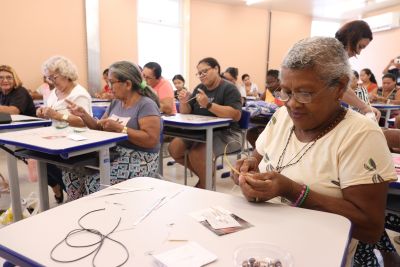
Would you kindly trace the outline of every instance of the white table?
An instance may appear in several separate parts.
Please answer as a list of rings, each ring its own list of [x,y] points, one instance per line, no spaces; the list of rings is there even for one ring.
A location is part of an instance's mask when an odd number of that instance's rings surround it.
[[[392,110],[400,110],[400,105],[384,104],[372,104],[373,107],[379,110],[381,110],[386,111],[385,120],[385,128],[388,128],[389,124],[390,115]]]
[[[213,130],[217,128],[225,127],[229,126],[233,119],[227,118],[221,118],[208,116],[204,116],[189,114],[182,114],[178,113],[173,116],[163,116],[163,120],[164,126],[168,126],[174,128],[182,129],[199,130],[206,130],[206,137],[205,141],[206,145],[206,189],[213,190],[213,179],[212,175],[213,171]],[[175,135],[169,131],[168,136],[178,137],[185,138],[180,135]],[[161,167],[162,165],[162,156],[161,158]],[[162,176],[162,167],[160,170]]]
[[[0,133],[20,131],[20,130],[29,129],[40,127],[50,126],[52,122],[49,120],[45,120],[38,118],[29,116],[21,115],[11,115],[12,122],[8,124],[0,124]],[[19,181],[18,173],[9,171],[8,174],[9,183],[12,209],[14,214],[14,220],[18,220],[22,218],[21,213],[22,213],[21,208],[20,200]],[[14,156],[7,152],[6,156],[7,162],[7,166],[8,170],[17,170],[17,161]]]
[[[153,191],[140,191],[99,198],[94,196],[116,191],[109,188],[94,194],[60,206],[0,229],[0,256],[22,266],[91,266],[92,256],[75,263],[63,264],[52,261],[49,256],[52,248],[65,237],[67,233],[78,226],[77,221],[83,214],[96,209],[118,207],[126,210],[114,212],[112,217],[106,213],[93,214],[84,220],[86,227],[95,228],[105,233],[114,227],[121,216],[122,220],[117,230],[130,229],[111,234],[111,238],[121,242],[129,249],[130,257],[125,266],[155,266],[150,252],[157,253],[183,245],[186,242],[174,242],[169,240],[179,237],[183,240],[194,241],[217,256],[217,260],[206,266],[233,266],[233,254],[236,248],[246,242],[257,241],[273,244],[291,253],[294,260],[294,266],[313,266],[336,267],[341,265],[346,257],[345,253],[349,239],[351,224],[346,218],[338,215],[287,206],[265,203],[249,203],[244,198],[185,186],[150,178],[133,178],[114,187],[126,188],[153,187]],[[192,218],[188,213],[215,206],[219,206],[232,212],[254,226],[225,236],[217,236]],[[116,266],[114,260],[121,259],[124,255],[121,249],[107,240],[96,259],[97,266]],[[170,196],[178,192],[181,192],[153,212],[134,228],[131,228],[134,222],[158,199],[163,196]],[[66,252],[67,248],[60,248],[59,254],[69,258],[77,257],[79,252]],[[78,240],[85,242],[98,240],[83,234]],[[109,203],[119,203],[114,205]]]
[[[12,122],[8,124],[0,124],[0,133],[2,132],[6,132],[19,130],[24,129],[41,127],[46,126],[50,126],[52,122],[51,120],[46,120],[35,117],[28,116],[24,115],[11,115]]]
[[[100,184],[110,184],[110,171],[109,148],[115,146],[117,142],[127,140],[127,134],[88,130],[77,134],[88,138],[87,140],[79,141],[72,140],[66,137],[74,132],[72,127],[68,127],[60,130],[53,127],[48,127],[44,128],[39,128],[14,132],[0,133],[0,143],[8,145],[14,148],[23,148],[52,155],[59,155],[65,159],[79,155],[97,151],[99,152]],[[11,197],[14,216],[14,221],[18,221],[22,218],[18,179],[18,172],[15,158],[11,155],[7,157],[8,170],[11,187]],[[43,211],[49,209],[46,163],[39,160],[38,168],[39,184],[40,209]]]
[[[96,98],[92,98],[92,104],[95,103],[109,103],[112,101],[109,99]]]

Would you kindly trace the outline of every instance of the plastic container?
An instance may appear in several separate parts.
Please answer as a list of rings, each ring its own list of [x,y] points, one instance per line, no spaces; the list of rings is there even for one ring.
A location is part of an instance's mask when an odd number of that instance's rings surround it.
[[[277,246],[268,243],[260,242],[249,242],[245,243],[237,248],[234,253],[234,266],[237,267],[265,267],[290,267],[294,266],[294,261],[292,255],[287,251]]]

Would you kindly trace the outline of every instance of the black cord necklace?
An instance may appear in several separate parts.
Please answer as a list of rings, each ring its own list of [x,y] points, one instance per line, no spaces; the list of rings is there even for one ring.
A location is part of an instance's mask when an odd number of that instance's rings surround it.
[[[277,166],[276,166],[275,170],[279,173],[284,169],[293,165],[297,164],[303,157],[314,145],[317,141],[317,140],[321,138],[325,135],[340,123],[344,118],[346,114],[347,110],[341,107],[334,121],[324,129],[321,132],[321,133],[310,142],[306,143],[297,154],[284,165],[283,164],[284,157],[286,153],[287,148],[295,129],[295,128],[294,124],[291,128],[291,131],[288,138],[285,146],[278,160]],[[304,150],[305,150],[302,154],[300,153]],[[295,161],[293,161],[297,158],[299,158]],[[300,158],[298,156],[301,154]]]
[[[75,229],[70,231],[61,241],[54,246],[50,253],[51,260],[61,263],[69,263],[76,262],[89,256],[93,254],[92,262],[92,266],[95,266],[95,261],[96,257],[100,251],[106,239],[111,241],[115,243],[121,247],[125,252],[125,259],[120,263],[115,266],[122,266],[128,261],[129,257],[129,252],[126,246],[122,243],[110,237],[111,234],[117,229],[121,222],[121,216],[118,221],[118,222],[114,228],[107,234],[103,234],[99,231],[95,229],[90,229],[83,226],[81,222],[84,218],[90,214],[101,211],[106,211],[103,207],[102,209],[98,209],[88,212],[81,217],[78,221],[80,228]],[[64,243],[69,247],[76,248],[83,248],[94,247],[94,249],[88,253],[80,257],[67,260],[62,260],[55,257],[54,253],[59,246]],[[83,232],[88,232],[95,235],[99,236],[100,239],[97,241],[92,243],[81,245],[72,244],[69,239],[74,235],[82,233]]]

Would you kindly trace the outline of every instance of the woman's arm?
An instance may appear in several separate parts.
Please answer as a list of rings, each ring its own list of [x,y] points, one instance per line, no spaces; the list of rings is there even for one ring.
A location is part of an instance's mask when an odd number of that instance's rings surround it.
[[[189,104],[191,96],[189,92],[186,90],[181,90],[178,95],[178,98],[180,103],[179,105],[180,113],[185,114],[190,114],[192,110],[190,104]]]
[[[373,112],[378,121],[379,119],[381,114],[380,111],[373,107],[371,107],[359,99],[353,90],[347,89],[343,95],[343,101],[348,104],[360,110],[361,113],[364,114],[371,112]],[[374,98],[371,98],[371,103],[373,99]]]
[[[75,115],[62,113],[52,108],[48,107],[45,107],[41,109],[41,111],[37,114],[40,116],[49,119],[60,121],[64,121],[68,122],[70,126],[77,127],[84,127],[85,125],[81,118]]]
[[[82,125],[77,127],[82,127],[86,126],[91,129],[100,130],[101,130],[101,126],[97,123],[97,120],[92,117],[87,111],[87,110],[71,101],[66,99],[65,101],[68,105],[68,108],[71,114],[69,117],[73,117],[72,116],[77,118],[81,121]]]
[[[225,118],[231,118],[235,121],[239,121],[241,116],[241,111],[233,108],[234,107],[221,105],[215,103],[211,103],[211,107],[208,108],[209,111],[218,117]],[[199,89],[198,90],[198,94],[196,95],[196,99],[201,108],[206,108],[210,104],[209,101],[208,97],[203,90]]]
[[[173,111],[174,99],[173,97],[167,97],[160,100],[160,111],[168,115],[172,114]]]
[[[0,105],[0,112],[8,113],[12,115],[16,115],[21,113],[19,109],[17,107],[13,106],[8,106]]]
[[[388,185],[387,181],[382,183],[358,185],[349,187],[342,189],[343,199],[324,195],[320,193],[310,190],[302,206],[306,208],[321,211],[328,212],[344,216],[352,222],[353,228],[352,235],[353,237],[366,243],[376,243],[379,239],[384,228],[384,212],[386,205],[386,200]],[[303,186],[280,174],[275,172],[269,172],[267,173],[242,176],[239,183],[246,198],[254,201],[254,199],[263,200],[268,200],[280,195],[293,203],[297,200],[303,190]]]
[[[382,72],[382,74],[384,74],[388,73],[389,69],[394,63],[394,59],[391,59],[389,63]]]
[[[235,121],[239,121],[241,116],[241,112],[239,110],[235,109],[230,106],[225,106],[214,103],[213,102],[211,106],[208,110],[214,114],[218,117],[225,118],[230,118],[234,120]]]
[[[152,148],[156,146],[160,139],[160,116],[146,116],[139,119],[139,126],[140,130],[133,129],[128,127],[127,128],[128,139],[131,143],[144,148]],[[99,121],[105,131],[122,132],[125,126],[116,121],[109,119]]]

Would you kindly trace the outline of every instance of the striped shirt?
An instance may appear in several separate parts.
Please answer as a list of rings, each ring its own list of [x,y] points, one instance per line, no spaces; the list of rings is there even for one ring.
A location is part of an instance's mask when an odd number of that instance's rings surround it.
[[[368,91],[362,86],[358,86],[356,90],[354,91],[358,98],[362,101],[367,104],[369,103],[369,98]],[[359,109],[354,107],[352,107],[350,108],[356,111],[359,112]]]

